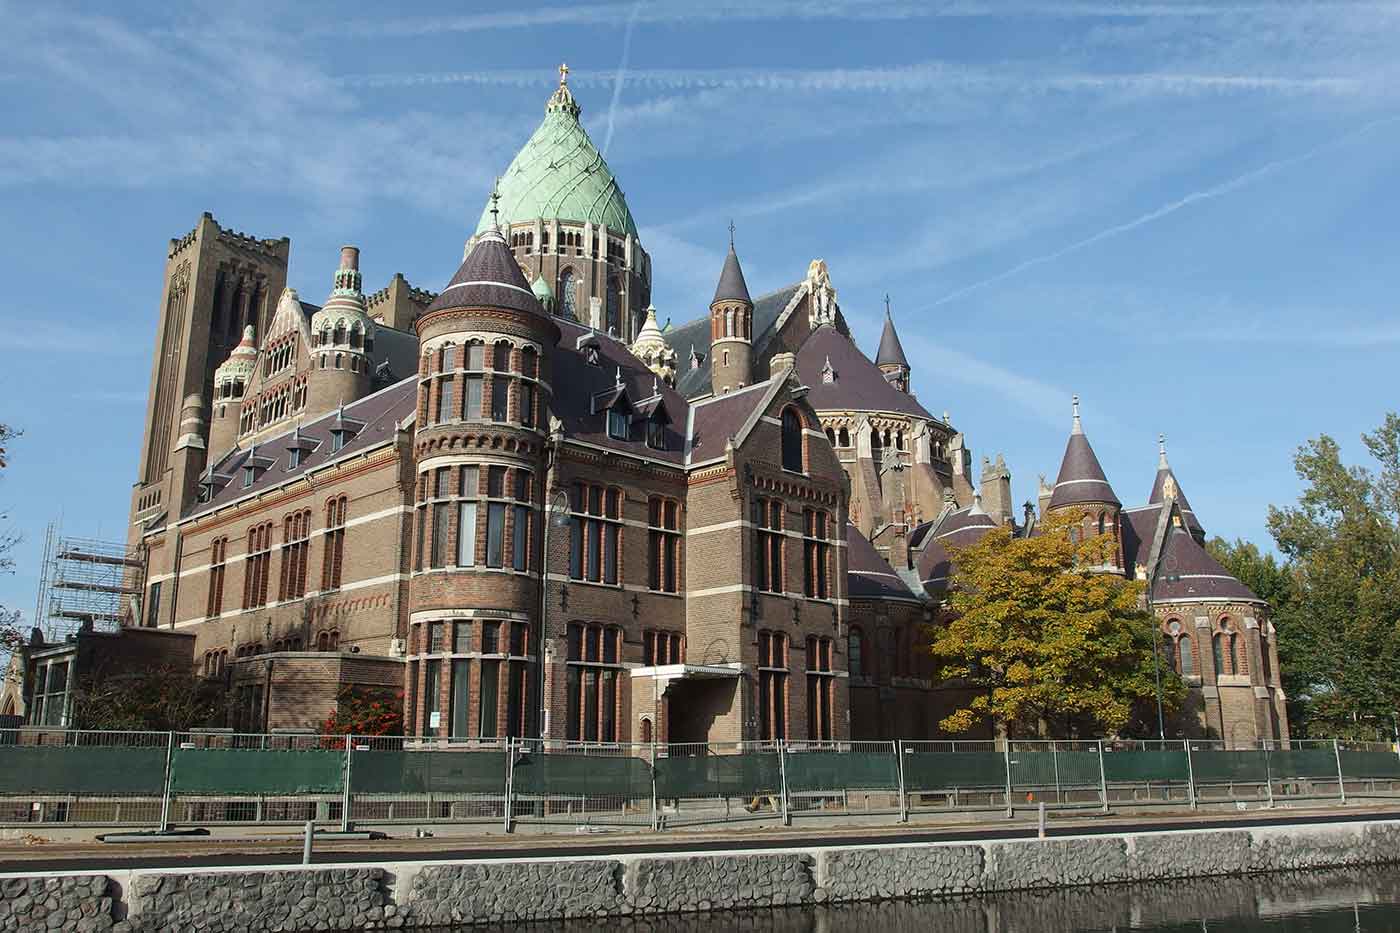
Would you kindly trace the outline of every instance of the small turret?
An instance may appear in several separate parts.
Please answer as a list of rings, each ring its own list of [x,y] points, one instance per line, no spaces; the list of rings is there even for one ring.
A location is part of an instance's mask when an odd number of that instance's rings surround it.
[[[330,410],[342,402],[352,402],[369,393],[372,384],[373,366],[371,359],[374,343],[376,325],[368,313],[361,287],[361,274],[358,267],[359,251],[357,247],[347,246],[341,248],[340,263],[334,277],[334,287],[324,306],[313,315],[311,321],[312,367],[308,382],[307,415],[312,417]]]
[[[1085,513],[1084,534],[1110,534],[1119,539],[1118,526],[1121,503],[1112,488],[1084,432],[1079,407],[1079,396],[1073,396],[1073,416],[1071,433],[1053,491],[1049,501],[1047,512],[1062,512],[1077,509]],[[1107,567],[1121,569],[1121,546],[1108,558]]]
[[[890,310],[890,297],[885,295],[886,316],[876,359],[877,366],[890,384],[906,394],[909,390],[910,368],[894,326]]]
[[[244,328],[242,340],[231,352],[228,358],[215,369],[213,389],[214,394],[209,434],[208,463],[214,464],[229,450],[234,447],[240,432],[240,415],[243,396],[255,373],[258,350],[255,342],[254,327],[250,324]]]
[[[1158,468],[1148,502],[1153,505],[1159,505],[1169,497],[1176,501],[1188,530],[1197,543],[1204,545],[1205,539],[1205,532],[1184,494],[1168,462],[1165,446],[1165,436],[1159,433],[1159,461]]]
[[[733,223],[730,227],[730,246],[710,308],[711,324],[711,369],[713,390],[717,395],[739,389],[752,382],[752,325],[753,305],[733,243]]]
[[[670,386],[674,386],[676,378],[677,354],[665,340],[657,323],[655,307],[648,305],[643,325],[630,348],[631,352]]]

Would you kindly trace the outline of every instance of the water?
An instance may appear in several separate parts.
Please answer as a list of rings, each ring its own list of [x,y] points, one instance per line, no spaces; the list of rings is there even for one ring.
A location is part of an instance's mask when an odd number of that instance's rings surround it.
[[[462,928],[462,932],[507,929],[521,931],[563,930],[569,933],[696,933],[712,931],[739,931],[743,933],[909,933],[931,931],[954,933],[1045,933],[1049,931],[1153,931],[1157,933],[1216,931],[1223,933],[1343,933],[1400,930],[1400,867],[1197,879],[1153,884],[1106,886],[932,901],[883,903],[660,917],[641,920],[612,919],[572,923]]]

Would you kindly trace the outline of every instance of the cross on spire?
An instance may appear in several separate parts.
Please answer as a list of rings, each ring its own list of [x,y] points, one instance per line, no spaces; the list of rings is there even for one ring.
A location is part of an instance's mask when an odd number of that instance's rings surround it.
[[[890,311],[891,301],[890,296],[887,292],[884,297],[884,301],[887,318],[891,316],[891,309]]]
[[[561,86],[566,86],[569,71],[569,67],[566,63],[562,63],[559,67],[560,78],[559,82]]]
[[[493,229],[499,229],[499,208],[498,203],[500,198],[499,189],[499,175],[493,184],[491,196],[491,205],[490,212],[492,216],[492,225]]]
[[[731,217],[728,227],[730,238],[730,246],[732,250],[734,247],[734,241],[735,225]]]

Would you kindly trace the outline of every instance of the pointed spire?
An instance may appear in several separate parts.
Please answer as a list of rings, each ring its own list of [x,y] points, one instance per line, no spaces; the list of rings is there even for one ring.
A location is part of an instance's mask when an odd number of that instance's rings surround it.
[[[1051,509],[1091,503],[1121,506],[1084,432],[1080,413],[1079,398],[1076,394],[1073,398],[1073,426],[1049,504]]]
[[[620,365],[616,368],[615,386],[621,387],[623,384],[621,369]]]
[[[712,304],[722,301],[738,300],[752,306],[752,302],[733,242],[733,226],[731,221],[730,230],[731,241],[729,251],[726,257]]]
[[[1158,467],[1148,502],[1151,505],[1160,505],[1168,499],[1174,499],[1190,532],[1199,542],[1204,540],[1205,532],[1183,492],[1181,486],[1168,462],[1165,446],[1165,436],[1159,433],[1159,460]]]
[[[500,227],[499,220],[500,180],[498,175],[493,184],[492,192],[490,196],[491,204],[490,211],[492,218],[492,228],[499,231]]]
[[[882,369],[887,366],[900,367],[907,371],[910,367],[895,329],[889,307],[889,298],[887,294],[886,299],[886,316],[875,363]]]
[[[1167,458],[1165,443],[1165,435],[1159,432],[1159,470],[1170,470]]]

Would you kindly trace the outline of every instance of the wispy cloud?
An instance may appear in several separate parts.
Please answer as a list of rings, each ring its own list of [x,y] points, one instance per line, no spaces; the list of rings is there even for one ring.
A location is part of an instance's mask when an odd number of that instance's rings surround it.
[[[147,394],[143,392],[114,390],[92,390],[73,393],[71,397],[76,400],[90,402],[123,404],[128,405],[145,403],[147,399]]]
[[[623,85],[627,75],[633,34],[638,16],[642,9],[645,0],[635,0],[624,33],[620,65],[615,74],[611,99],[607,117],[606,132],[602,151],[605,157],[608,154],[614,134],[616,113],[620,102]]]
[[[1064,389],[1026,375],[1021,372],[988,362],[952,346],[912,333],[901,335],[901,340],[910,356],[919,360],[937,361],[936,376],[940,383],[951,382],[982,391],[1006,400],[1024,413],[1046,425],[1057,428],[1064,428],[1066,407],[1071,393]]]
[[[71,324],[54,321],[42,315],[31,315],[24,327],[11,327],[0,329],[0,348],[46,353],[69,354],[111,354],[124,355],[140,353],[143,348],[128,334],[108,330],[102,325],[95,322],[84,324]]]
[[[1324,153],[1353,142],[1380,127],[1400,121],[1398,115],[1371,121],[1358,128],[1315,146],[1299,154],[1270,162],[1216,185],[1190,193],[1123,223],[1113,225],[1056,250],[1022,261],[999,273],[964,286],[944,295],[927,306],[928,311],[1016,276],[1029,269],[1050,263],[1103,241],[1132,231],[1166,217],[1195,204],[1221,197],[1286,168],[1308,161]]]

